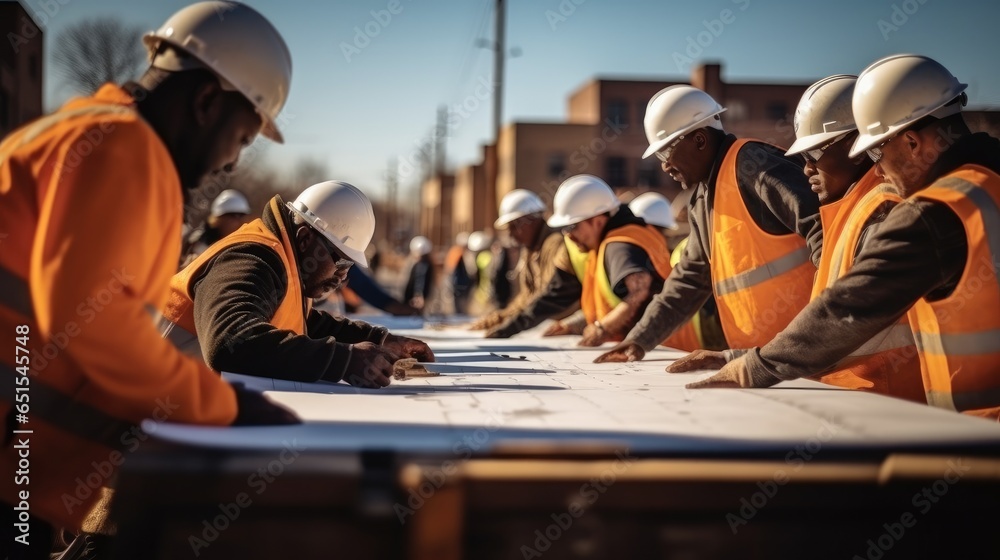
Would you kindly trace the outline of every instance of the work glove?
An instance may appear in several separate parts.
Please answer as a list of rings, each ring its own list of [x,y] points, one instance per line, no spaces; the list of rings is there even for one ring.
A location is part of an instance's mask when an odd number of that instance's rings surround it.
[[[643,359],[645,352],[639,345],[633,342],[627,340],[620,343],[595,359],[593,363],[624,362],[639,361]]]
[[[376,389],[390,385],[393,370],[392,365],[402,357],[395,352],[384,346],[377,345],[371,342],[360,342],[352,345],[352,353],[342,380],[356,387]]]
[[[728,362],[725,351],[714,351],[702,349],[698,349],[675,361],[666,367],[665,371],[669,373],[681,373],[707,369],[720,369]]]
[[[743,356],[726,364],[717,373],[706,379],[687,384],[686,387],[690,389],[703,388],[753,388],[752,380],[746,367],[746,357]]]
[[[259,392],[247,389],[243,383],[237,382],[231,384],[236,394],[238,410],[236,418],[231,425],[236,426],[283,425],[302,424],[301,419],[289,409],[272,401]]]
[[[604,328],[594,324],[588,324],[583,331],[581,340],[578,343],[579,346],[590,347],[595,347],[601,345],[608,337],[607,333]]]

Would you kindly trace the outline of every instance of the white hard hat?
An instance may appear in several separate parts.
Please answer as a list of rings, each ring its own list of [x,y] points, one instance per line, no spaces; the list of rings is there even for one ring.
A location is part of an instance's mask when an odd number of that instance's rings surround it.
[[[251,211],[249,203],[245,196],[237,190],[230,189],[226,189],[219,194],[213,201],[211,207],[210,216],[217,217],[229,214],[249,214]]]
[[[677,225],[672,212],[670,202],[662,195],[658,193],[650,191],[642,194],[636,197],[629,203],[629,207],[635,216],[642,218],[648,224],[663,228],[672,229],[676,229]]]
[[[857,77],[850,75],[835,75],[823,79],[810,86],[803,95],[796,109],[793,121],[796,139],[785,154],[792,155],[819,147],[846,133],[856,130],[852,109],[852,98]]]
[[[523,189],[515,189],[505,195],[501,201],[499,208],[499,216],[494,223],[494,227],[498,229],[506,229],[509,223],[523,216],[534,214],[542,214],[545,210],[545,206],[541,199],[533,192]]]
[[[363,267],[368,267],[365,251],[372,239],[375,229],[375,217],[371,203],[366,195],[353,185],[339,181],[327,181],[310,186],[299,195],[294,202],[287,203],[288,207],[332,243],[349,258]]]
[[[583,174],[571,177],[564,181],[556,191],[553,202],[553,215],[546,221],[550,227],[558,229],[617,209],[621,203],[607,183],[598,177]]]
[[[422,256],[426,255],[432,252],[432,243],[426,236],[415,236],[410,242],[409,249],[410,247],[410,252]]]
[[[288,97],[291,79],[292,65],[290,53],[284,40],[270,22],[254,9],[242,3],[212,0],[193,4],[183,8],[170,17],[157,31],[148,33],[143,38],[152,66],[170,71],[187,70],[202,67],[210,70],[219,77],[225,89],[240,92],[252,103],[264,122],[262,134],[279,143],[284,142],[275,122]],[[159,52],[162,44],[167,44],[181,51],[181,57],[169,50]]]
[[[723,130],[719,115],[726,110],[713,99],[710,95],[699,89],[688,85],[674,85],[659,91],[648,102],[644,119],[644,128],[649,145],[642,158],[646,158],[661,150],[679,136],[698,128],[709,127]]]
[[[853,113],[860,134],[849,153],[852,158],[868,149],[883,143],[916,121],[928,115],[938,118],[943,118],[960,112],[965,100],[964,91],[967,87],[938,62],[924,56],[904,54],[886,57],[871,64],[859,75],[852,100]],[[950,103],[961,95],[961,102]]]
[[[482,231],[475,231],[469,235],[468,242],[468,249],[473,252],[479,252],[488,249],[492,243],[491,236]]]

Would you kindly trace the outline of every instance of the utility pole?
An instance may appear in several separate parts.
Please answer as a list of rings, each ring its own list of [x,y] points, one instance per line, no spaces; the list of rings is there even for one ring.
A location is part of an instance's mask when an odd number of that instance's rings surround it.
[[[437,120],[437,125],[435,131],[435,150],[434,154],[435,160],[434,164],[435,168],[435,175],[444,175],[446,162],[446,139],[448,132],[447,126],[448,116],[448,110],[446,105],[442,105],[438,107]]]
[[[486,223],[491,225],[496,218],[497,206],[497,182],[499,171],[499,139],[502,123],[502,111],[504,72],[504,60],[506,55],[505,34],[505,13],[506,5],[504,0],[496,0],[495,7],[495,22],[493,96],[493,149],[489,151],[490,157],[487,167],[486,188]]]

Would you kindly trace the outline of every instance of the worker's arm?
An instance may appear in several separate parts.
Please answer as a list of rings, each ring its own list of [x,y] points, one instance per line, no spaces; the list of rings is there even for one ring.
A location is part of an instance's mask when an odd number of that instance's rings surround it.
[[[534,298],[516,315],[509,318],[499,326],[487,332],[486,336],[493,338],[508,338],[518,333],[536,326],[547,319],[564,314],[578,306],[582,290],[582,286],[574,274],[565,270],[557,268],[544,291]]]
[[[629,332],[624,342],[620,346],[630,342],[636,344],[645,352],[650,351],[693,316],[712,294],[710,266],[708,256],[701,245],[699,231],[701,225],[692,219],[691,223],[692,231],[681,259],[673,268],[662,289],[646,307],[641,319]]]
[[[759,227],[769,233],[777,235],[794,232],[806,240],[814,265],[819,265],[823,242],[823,233],[819,215],[819,199],[812,191],[799,163],[784,156],[772,147],[753,142],[744,145],[737,156],[737,174],[739,189],[747,209]]]
[[[205,360],[213,369],[244,374],[311,382],[319,380],[338,381],[343,377],[351,357],[353,347],[330,336],[315,338],[276,328],[270,321],[287,292],[287,281],[282,261],[272,249],[259,244],[241,243],[225,249],[205,266],[205,270],[193,283],[195,325]]]
[[[349,344],[368,341],[381,344],[388,333],[388,329],[361,321],[352,320],[342,317],[336,317],[324,311],[312,309],[307,318],[307,333],[312,338],[334,337],[340,342]]]
[[[849,273],[834,283],[800,313],[785,330],[764,347],[751,351],[746,358],[746,366],[754,386],[768,386],[783,380],[807,376],[825,371],[900,318],[920,298],[938,299],[952,290],[963,271],[968,249],[965,231],[960,219],[945,205],[919,200],[900,203],[875,230]]]
[[[230,424],[237,418],[237,397],[232,387],[207,367],[177,351],[157,330],[150,312],[163,305],[178,260],[182,205],[181,189],[170,156],[154,134],[142,122],[117,122],[92,129],[101,140],[93,143],[82,129],[79,143],[69,142],[68,147],[87,145],[93,150],[70,165],[65,161],[54,161],[55,180],[41,192],[39,223],[31,258],[30,279],[32,302],[41,332],[47,337],[59,334],[71,337],[56,359],[79,369],[88,384],[109,396],[103,410],[134,423],[151,416],[165,400],[176,405],[168,419],[172,422],[218,425]]]

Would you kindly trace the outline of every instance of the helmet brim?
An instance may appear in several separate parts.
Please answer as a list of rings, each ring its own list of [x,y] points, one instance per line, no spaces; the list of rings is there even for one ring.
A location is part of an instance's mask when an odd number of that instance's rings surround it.
[[[290,203],[286,203],[287,207],[294,213],[302,218],[312,229],[316,233],[321,235],[331,243],[346,256],[356,264],[364,268],[368,269],[368,262],[366,256],[363,251],[359,251],[352,248],[348,247],[337,238],[316,227],[312,217],[302,212]]]

